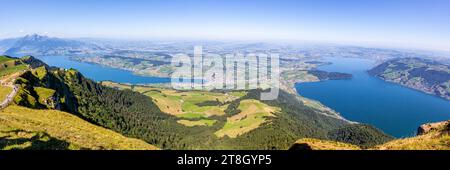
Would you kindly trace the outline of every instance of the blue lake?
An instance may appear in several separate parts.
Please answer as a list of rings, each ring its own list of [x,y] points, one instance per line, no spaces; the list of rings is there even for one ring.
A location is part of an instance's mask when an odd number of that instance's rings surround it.
[[[374,66],[373,62],[369,60],[344,58],[328,58],[333,64],[320,67],[321,70],[343,72],[353,74],[353,79],[349,80],[337,80],[309,83],[302,83],[296,84],[296,88],[299,93],[305,97],[317,100],[340,113],[347,119],[354,121],[371,124],[396,137],[404,137],[414,135],[418,126],[424,123],[441,121],[450,119],[450,101],[446,100],[395,84],[386,82],[382,80],[368,75],[366,71]],[[80,62],[71,60],[65,56],[43,56],[37,57],[49,65],[65,68],[73,68],[78,70],[87,77],[96,81],[109,80],[122,83],[144,84],[153,83],[166,83],[170,82],[170,78],[149,77],[136,75],[129,71],[107,67],[99,65]]]
[[[169,78],[152,77],[142,76],[136,75],[129,71],[107,67],[95,64],[85,63],[71,60],[66,56],[41,56],[37,58],[43,61],[49,65],[68,69],[71,68],[77,69],[79,71],[85,76],[93,80],[97,81],[101,81],[108,80],[121,83],[143,84],[156,83],[167,83],[172,80]]]
[[[450,101],[449,101],[392,83],[386,82],[378,78],[370,76],[366,71],[374,66],[374,62],[369,60],[349,58],[326,58],[334,64],[319,67],[319,70],[349,73],[353,75],[352,80],[336,80],[308,83],[297,83],[296,88],[300,95],[319,101],[325,105],[337,111],[344,117],[349,120],[365,123],[373,125],[387,133],[396,137],[405,137],[415,135],[418,126],[424,123],[442,121],[450,119]]]

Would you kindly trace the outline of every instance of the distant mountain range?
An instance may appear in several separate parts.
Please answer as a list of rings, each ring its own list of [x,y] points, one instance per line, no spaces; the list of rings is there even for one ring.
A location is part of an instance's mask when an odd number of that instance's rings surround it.
[[[100,50],[104,50],[103,48],[95,44],[85,42],[76,40],[56,38],[35,34],[27,35],[23,37],[0,40],[0,53],[7,55],[13,56],[34,55],[50,55],[85,54],[94,53]]]

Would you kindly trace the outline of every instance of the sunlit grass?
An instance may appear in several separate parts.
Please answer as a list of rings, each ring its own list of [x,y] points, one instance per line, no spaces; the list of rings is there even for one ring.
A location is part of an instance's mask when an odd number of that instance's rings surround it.
[[[274,117],[274,113],[280,111],[280,108],[270,106],[257,100],[250,99],[241,101],[238,108],[241,112],[231,117],[227,118],[227,122],[225,123],[224,127],[215,133],[218,137],[228,136],[234,138],[240,135],[248,132],[259,127],[259,126],[267,121],[267,117]]]
[[[6,99],[7,95],[11,93],[12,92],[12,88],[7,86],[0,86],[0,102],[2,102]]]
[[[40,133],[45,135],[40,136],[50,138],[57,144],[65,145],[63,149],[123,149],[127,150],[140,149],[157,149],[156,147],[140,140],[126,137],[120,134],[102,127],[94,125],[79,118],[69,113],[53,110],[35,110],[19,106],[11,105],[0,112],[0,136],[7,137],[12,141],[20,138],[24,140],[39,143],[46,142],[44,141],[36,140],[32,137]],[[15,148],[16,146],[11,146],[7,143],[1,149]],[[27,147],[27,144],[20,146],[9,143],[12,145],[16,145],[19,147]],[[41,148],[44,149],[53,149],[51,148]]]

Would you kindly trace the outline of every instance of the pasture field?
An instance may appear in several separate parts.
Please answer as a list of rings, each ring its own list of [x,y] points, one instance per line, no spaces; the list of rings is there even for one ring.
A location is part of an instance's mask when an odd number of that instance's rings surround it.
[[[152,99],[161,111],[179,118],[177,122],[188,127],[201,126],[212,126],[221,120],[223,127],[218,127],[218,130],[214,134],[219,138],[226,136],[233,138],[251,131],[270,121],[269,117],[275,117],[274,113],[281,111],[280,108],[270,106],[257,100],[251,99],[240,99],[248,94],[244,91],[214,92],[216,91],[200,91],[196,90],[188,91],[180,91],[172,89],[146,86],[132,86],[111,82],[105,83],[103,82],[104,85],[120,89],[130,89],[143,94],[152,98]],[[229,107],[231,102],[239,101],[236,112],[232,115],[227,114],[226,111]]]
[[[216,136],[220,137],[227,136],[233,138],[257,128],[262,124],[266,122],[268,117],[275,117],[274,113],[281,110],[278,108],[269,106],[257,100],[251,99],[241,101],[238,108],[241,112],[233,116],[227,118],[227,120],[223,128],[216,132]]]

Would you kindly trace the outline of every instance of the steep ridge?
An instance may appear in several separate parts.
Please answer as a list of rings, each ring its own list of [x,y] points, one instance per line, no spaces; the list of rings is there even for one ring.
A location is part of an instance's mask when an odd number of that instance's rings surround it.
[[[97,150],[101,149],[114,150],[153,150],[158,148],[147,143],[141,140],[126,137],[113,131],[95,125],[85,121],[69,113],[55,110],[43,110],[31,109],[24,107],[12,105],[0,111],[0,149],[11,149],[54,150],[64,150],[69,149],[73,150],[84,149],[93,149]]]

